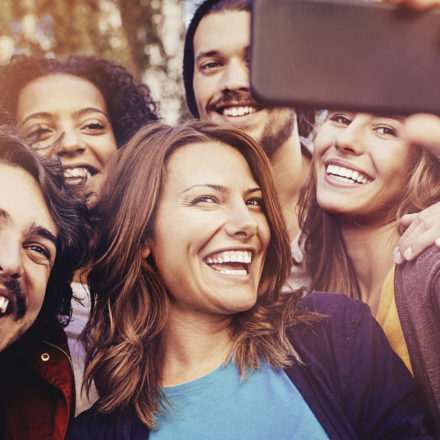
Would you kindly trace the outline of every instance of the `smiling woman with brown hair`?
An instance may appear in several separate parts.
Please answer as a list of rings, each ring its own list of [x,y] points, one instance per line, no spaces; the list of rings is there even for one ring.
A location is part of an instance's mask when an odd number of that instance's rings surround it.
[[[397,315],[392,286],[394,273],[393,250],[399,238],[398,219],[404,214],[421,211],[440,200],[440,160],[433,154],[409,144],[401,135],[405,118],[330,110],[316,136],[311,175],[302,195],[300,220],[305,242],[307,270],[312,280],[311,289],[344,293],[353,298],[362,299],[383,326],[392,346],[411,369],[409,357]]]
[[[341,292],[351,297],[360,299],[369,305],[371,311],[383,328],[392,347],[423,386],[426,399],[432,410],[437,427],[440,433],[440,394],[437,386],[439,370],[438,326],[426,324],[438,320],[438,288],[430,283],[434,283],[438,250],[430,248],[418,257],[411,270],[395,265],[395,247],[403,230],[398,221],[404,215],[418,212],[440,201],[440,159],[436,154],[409,142],[404,135],[406,121],[412,117],[378,115],[345,111],[329,111],[316,137],[311,172],[300,201],[300,220],[306,252],[306,267],[311,279],[311,289]],[[430,241],[429,232],[421,231],[419,235],[426,235],[426,243]]]
[[[84,335],[87,352],[86,387],[95,381],[100,397],[93,408],[80,415],[68,435],[68,439],[172,439],[176,438],[209,439],[239,438],[378,439],[428,438],[425,415],[409,373],[390,349],[380,328],[371,317],[365,305],[341,295],[315,293],[299,303],[302,292],[281,291],[292,262],[288,236],[272,179],[270,165],[264,152],[250,137],[238,130],[203,122],[190,122],[177,128],[155,123],[142,128],[112,160],[97,211],[100,227],[95,241],[94,260],[88,277],[93,299],[92,314]]]

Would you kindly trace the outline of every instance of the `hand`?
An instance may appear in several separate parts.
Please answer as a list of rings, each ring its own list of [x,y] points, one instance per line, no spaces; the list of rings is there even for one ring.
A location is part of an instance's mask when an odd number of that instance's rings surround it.
[[[440,247],[440,202],[435,204],[418,213],[408,214],[404,215],[400,221],[402,225],[409,226],[400,238],[394,250],[394,263],[399,264],[406,260],[409,261],[415,258],[427,248],[434,244]]]
[[[402,137],[407,140],[412,144],[425,148],[435,154],[440,156],[440,117],[432,114],[415,114],[410,116],[405,120],[402,133]]]
[[[399,4],[406,6],[412,9],[419,10],[423,10],[436,6],[440,5],[440,0],[389,0],[390,3]]]

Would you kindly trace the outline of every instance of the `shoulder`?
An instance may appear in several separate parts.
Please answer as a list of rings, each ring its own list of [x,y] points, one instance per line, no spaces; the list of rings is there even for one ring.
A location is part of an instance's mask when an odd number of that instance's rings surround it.
[[[83,412],[76,417],[69,428],[66,438],[66,440],[83,439],[83,440],[95,438],[100,438],[107,430],[113,428],[117,422],[117,417],[110,417],[97,411],[97,410],[93,405],[93,407]]]
[[[419,304],[421,308],[426,308],[425,312],[430,311],[433,313],[438,311],[440,306],[439,302],[440,280],[440,250],[437,246],[433,245],[420,254],[416,259],[396,266],[395,273],[394,283],[396,304],[398,308],[399,314],[402,312],[401,308],[406,304],[409,308],[414,304]],[[413,291],[417,291],[417,295],[413,295]]]
[[[313,292],[299,302],[298,311],[305,310],[316,313],[318,317],[313,324],[302,324],[292,327],[289,332],[292,343],[304,363],[310,366],[317,366],[339,377],[345,377],[347,371],[351,369],[355,363],[364,361],[371,366],[371,358],[367,362],[367,358],[384,356],[388,358],[391,350],[381,327],[372,316],[369,308],[366,304],[359,300],[352,299],[342,294],[319,292]]]
[[[411,261],[402,263],[402,264],[396,266],[396,273],[400,273],[404,272],[408,274],[413,273],[425,277],[433,273],[437,273],[440,268],[440,249],[436,245],[432,245],[423,252],[415,259]]]
[[[436,245],[432,245],[418,256],[417,258],[411,261],[408,261],[396,266],[395,273],[395,281],[397,281],[397,287],[405,288],[404,283],[409,283],[418,286],[419,288],[424,285],[438,279],[440,271],[440,250]],[[400,287],[398,283],[402,283]]]
[[[298,310],[302,310],[316,313],[322,315],[322,319],[318,321],[321,326],[351,326],[356,322],[371,322],[372,317],[369,309],[367,305],[361,301],[350,298],[343,294],[326,292],[313,292],[302,299],[298,305]]]
[[[148,429],[135,417],[125,413],[119,413],[105,414],[98,411],[96,403],[94,406],[78,415],[74,420],[69,428],[66,438],[66,440],[93,440],[97,439],[116,440],[131,440],[144,439],[148,438]]]

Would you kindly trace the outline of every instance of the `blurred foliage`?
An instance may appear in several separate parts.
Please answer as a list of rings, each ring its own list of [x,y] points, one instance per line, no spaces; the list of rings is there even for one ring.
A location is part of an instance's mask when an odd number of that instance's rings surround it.
[[[0,63],[5,63],[13,53],[40,54],[62,58],[71,53],[93,55],[107,58],[124,66],[133,74],[138,82],[145,82],[152,89],[154,97],[160,102],[163,116],[171,122],[175,122],[185,119],[188,115],[184,101],[181,79],[181,62],[184,31],[181,0],[0,0]]]

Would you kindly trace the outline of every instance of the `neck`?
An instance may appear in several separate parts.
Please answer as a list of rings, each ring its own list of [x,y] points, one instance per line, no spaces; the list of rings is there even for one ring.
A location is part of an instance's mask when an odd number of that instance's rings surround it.
[[[362,226],[350,224],[342,224],[342,232],[348,253],[355,270],[361,293],[362,300],[369,305],[373,315],[376,314],[379,304],[382,287],[387,275],[394,265],[393,258],[393,249],[398,239],[395,224]]]
[[[233,342],[229,331],[230,317],[221,316],[215,317],[196,316],[174,310],[171,306],[168,322],[162,333],[164,347],[163,386],[173,386],[194,380],[211,372],[217,368],[229,358]]]
[[[310,160],[302,154],[300,140],[297,132],[295,129],[291,136],[274,154],[270,159],[272,167],[275,184],[288,230],[290,242],[298,235],[299,231],[297,205],[300,191],[306,179],[310,166]]]

